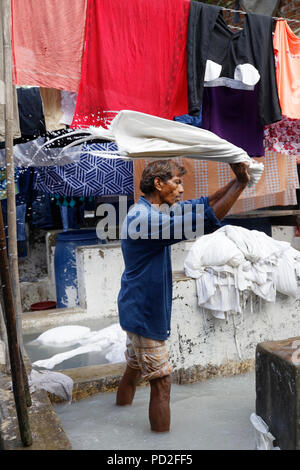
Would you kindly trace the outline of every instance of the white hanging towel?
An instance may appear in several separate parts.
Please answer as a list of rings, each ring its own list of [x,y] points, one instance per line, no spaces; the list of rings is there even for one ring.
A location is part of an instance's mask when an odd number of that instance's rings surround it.
[[[203,160],[209,160],[230,163],[249,162],[250,185],[257,183],[261,177],[264,167],[262,163],[258,163],[251,159],[244,150],[219,137],[210,131],[189,125],[130,110],[121,110],[112,121],[107,130],[102,127],[90,127],[86,129],[78,129],[68,135],[75,135],[83,132],[89,135],[69,145],[70,147],[81,142],[97,138],[116,142],[119,152],[107,152],[90,150],[91,154],[103,157],[130,159],[157,159],[181,157]]]

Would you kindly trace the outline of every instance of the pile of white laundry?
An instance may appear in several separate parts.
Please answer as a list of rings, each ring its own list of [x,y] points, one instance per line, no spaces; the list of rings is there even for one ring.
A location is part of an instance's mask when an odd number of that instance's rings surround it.
[[[254,294],[269,302],[276,302],[276,291],[291,297],[297,298],[300,294],[300,252],[295,249],[287,242],[274,240],[263,232],[255,230],[249,230],[242,227],[227,225],[208,235],[203,236],[196,240],[185,259],[184,267],[186,275],[196,279],[198,302],[203,311],[208,311],[218,318],[226,318],[226,313],[241,313],[248,297]]]

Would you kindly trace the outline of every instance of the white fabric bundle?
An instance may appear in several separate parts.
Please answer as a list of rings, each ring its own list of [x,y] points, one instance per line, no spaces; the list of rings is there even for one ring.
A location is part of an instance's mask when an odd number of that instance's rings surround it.
[[[225,312],[242,313],[242,295],[247,296],[252,293],[270,302],[276,302],[276,291],[292,297],[300,296],[300,253],[291,247],[289,242],[277,241],[262,232],[241,227],[227,225],[213,233],[196,239],[185,260],[184,267],[187,276],[195,278],[196,282],[199,306],[210,311],[216,318],[225,318]]]
[[[262,163],[258,163],[251,159],[244,150],[219,137],[210,131],[185,124],[130,110],[121,110],[113,120],[107,130],[101,127],[90,127],[84,130],[79,129],[67,135],[71,136],[84,132],[91,134],[64,148],[69,148],[74,145],[95,138],[99,138],[116,142],[119,152],[97,151],[90,150],[90,154],[110,158],[137,159],[169,158],[181,157],[230,163],[249,162],[250,185],[257,183],[261,177],[264,167]]]
[[[222,265],[236,266],[240,265],[244,258],[242,251],[231,241],[221,229],[216,231],[216,232],[203,236],[194,243],[185,261],[185,268],[188,276],[195,278],[200,277],[204,272],[206,266],[224,266]]]
[[[274,258],[276,259],[286,250],[290,247],[290,243],[282,241],[278,241],[270,237],[261,231],[255,230],[250,230],[237,226],[226,225],[219,230],[223,231],[230,240],[243,252],[246,259],[252,262],[256,262],[263,259],[267,259],[270,260]]]
[[[74,349],[56,354],[50,358],[34,361],[33,366],[40,367],[51,369],[62,362],[73,357],[91,352],[96,352],[107,351],[105,356],[108,362],[120,362],[125,360],[124,352],[126,348],[126,333],[120,326],[118,322],[98,331],[90,331],[88,327],[75,326],[63,326],[48,330],[38,337],[36,341],[45,345],[58,346],[63,347],[72,344],[79,344],[80,346]]]
[[[71,403],[72,400],[73,380],[68,376],[59,372],[47,371],[49,370],[41,371],[37,371],[33,369],[32,370],[28,378],[28,382],[30,389],[31,394],[37,389],[42,389],[50,393],[52,393],[67,401]]]
[[[74,325],[67,325],[53,328],[44,332],[34,341],[44,345],[55,347],[60,347],[65,346],[72,345],[77,343],[84,338],[90,336],[91,332],[90,328],[82,326]]]

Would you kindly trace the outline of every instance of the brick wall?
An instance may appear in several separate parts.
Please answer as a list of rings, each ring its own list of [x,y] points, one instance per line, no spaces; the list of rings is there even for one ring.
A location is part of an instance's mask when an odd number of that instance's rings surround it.
[[[300,0],[281,0],[279,4],[278,9],[274,16],[300,20]],[[236,4],[236,0],[199,0],[205,3],[212,4],[222,6],[228,8],[235,9]],[[240,28],[243,24],[243,16],[245,15],[240,15],[240,20],[238,23],[234,23],[234,13],[228,12],[224,12],[224,18],[228,25],[232,25]],[[289,25],[295,34],[300,35],[300,23],[289,22]],[[274,28],[276,23],[274,21]],[[239,9],[242,10],[241,6]]]
[[[300,1],[298,0],[281,0],[279,6],[278,11],[276,16],[288,18],[292,19],[296,19],[300,21]],[[300,23],[289,22],[289,26],[294,32],[296,34],[299,36],[300,30]]]

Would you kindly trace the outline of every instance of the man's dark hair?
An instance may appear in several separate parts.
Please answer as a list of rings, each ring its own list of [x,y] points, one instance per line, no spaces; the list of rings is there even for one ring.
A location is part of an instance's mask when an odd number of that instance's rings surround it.
[[[154,181],[155,177],[159,177],[161,181],[165,182],[172,178],[174,175],[182,176],[186,173],[186,169],[173,160],[168,159],[166,160],[160,160],[154,161],[148,164],[143,171],[140,183],[140,190],[146,195],[152,194],[155,190]]]

